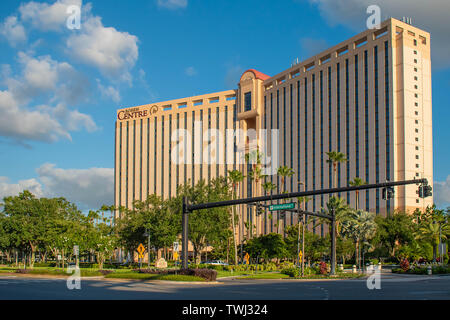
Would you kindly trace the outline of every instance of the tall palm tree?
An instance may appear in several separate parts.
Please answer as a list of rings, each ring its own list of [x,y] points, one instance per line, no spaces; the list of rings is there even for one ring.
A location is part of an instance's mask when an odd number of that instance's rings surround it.
[[[351,238],[355,241],[355,257],[360,269],[361,267],[360,262],[360,245],[366,242],[374,237],[376,232],[377,225],[375,221],[375,214],[373,213],[361,210],[350,210],[349,214],[342,222],[342,229],[341,227],[342,234]]]
[[[282,192],[282,193],[286,193],[287,192],[285,183],[287,177],[292,177],[295,173],[295,172],[292,168],[285,166],[280,166],[277,171],[278,176],[281,178]],[[279,224],[280,229],[279,232],[281,235],[281,224]]]
[[[362,179],[358,177],[356,177],[351,181],[349,181],[349,185],[352,186],[359,186],[367,184],[367,182]],[[359,190],[356,190],[356,210],[360,209],[359,208]]]
[[[345,154],[341,152],[332,151],[326,153],[329,159],[325,161],[333,165],[333,168],[334,176],[333,181],[333,188],[337,187],[336,186],[337,180],[337,165],[340,163],[346,162],[348,161]]]
[[[252,170],[248,174],[249,179],[252,181],[252,187],[254,182],[254,189],[252,196],[259,196],[259,189],[258,187],[261,180],[264,176],[262,173],[261,164],[262,164],[261,160],[263,156],[263,154],[259,152],[259,148],[248,153],[244,155],[247,164],[251,164]],[[256,222],[256,226],[260,225],[257,220],[259,220],[253,209],[252,211],[252,222],[250,225],[250,229],[249,231],[252,238],[253,236],[253,222]],[[259,230],[255,230],[257,234]]]
[[[266,194],[267,195],[268,195],[272,194],[273,190],[275,190],[277,187],[277,185],[272,183],[273,182],[269,181],[264,183],[263,182],[262,186]],[[271,224],[273,223],[272,219],[272,215],[269,215],[269,217]],[[267,221],[265,221],[266,226],[267,225]]]
[[[233,199],[236,199],[237,191],[239,185],[245,178],[241,171],[235,170],[230,171],[232,170],[228,171],[228,178],[231,182],[232,186]],[[237,263],[237,244],[236,235],[235,214],[235,208],[233,205],[232,212],[232,218],[233,238],[235,257],[234,258],[235,266]]]
[[[334,211],[336,222],[336,236],[340,234],[341,223],[348,217],[350,210],[345,200],[341,198],[332,196],[326,204],[328,213],[330,216],[333,209]],[[326,223],[330,223],[330,219],[325,219],[321,218],[318,220],[321,220]],[[331,228],[329,228],[330,235],[331,237]]]

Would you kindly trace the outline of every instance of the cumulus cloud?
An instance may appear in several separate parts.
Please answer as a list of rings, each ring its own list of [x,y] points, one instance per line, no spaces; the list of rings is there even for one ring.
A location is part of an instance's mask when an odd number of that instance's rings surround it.
[[[70,135],[64,127],[48,112],[44,112],[37,110],[33,110],[21,108],[18,103],[10,92],[0,90],[0,114],[3,114],[0,118],[0,136],[19,142],[30,141],[53,142],[63,138],[70,139]]]
[[[114,170],[109,168],[69,169],[65,169],[57,168],[55,164],[46,163],[37,169],[38,179],[22,180],[16,183],[11,183],[8,177],[0,177],[0,200],[8,196],[15,196],[26,189],[38,197],[63,197],[77,205],[79,209],[83,210],[100,208],[104,204],[109,205],[113,204]]]
[[[110,99],[116,103],[119,103],[121,99],[120,92],[113,87],[111,86],[106,86],[102,85],[99,79],[97,79],[97,84],[102,96],[105,98]]]
[[[434,201],[437,207],[444,208],[450,205],[450,175],[448,175],[446,180],[441,182],[435,181],[434,184]]]
[[[185,74],[188,76],[195,76],[197,74],[197,70],[193,67],[192,66],[185,69]]]
[[[0,90],[0,111],[2,115],[0,119],[0,135],[16,142],[25,143],[29,141],[54,142],[62,138],[71,140],[70,132],[85,128],[89,133],[97,129],[96,125],[91,116],[67,108],[67,106],[83,98],[88,81],[84,81],[83,77],[77,73],[71,65],[65,62],[57,62],[49,56],[33,57],[19,51],[18,60],[23,72],[20,76],[11,77],[11,68],[7,65],[2,66],[3,83],[7,86],[7,90]],[[47,104],[29,106],[37,99],[42,97],[47,100]]]
[[[20,6],[19,11],[21,15],[21,19],[26,22],[28,22],[35,28],[42,31],[63,31],[66,25],[66,21],[69,16],[67,13],[67,8],[72,5],[75,5],[81,8],[82,4],[82,0],[58,0],[52,4],[31,1]]]
[[[330,25],[344,24],[356,31],[360,31],[366,28],[366,20],[369,16],[366,12],[368,5],[378,5],[381,9],[382,20],[391,17],[399,19],[405,16],[413,18],[413,25],[431,33],[431,44],[433,64],[433,68],[446,68],[450,67],[450,61],[448,57],[450,54],[450,25],[448,22],[448,12],[450,12],[450,1],[446,0],[435,0],[431,1],[413,0],[398,0],[394,1],[390,0],[308,0],[313,4],[317,5],[323,17],[327,20]]]
[[[44,190],[48,196],[62,196],[75,203],[82,209],[95,209],[104,204],[113,204],[114,182],[114,169],[108,168],[72,169],[65,169],[57,168],[56,165],[47,163],[38,168],[37,171],[40,180],[44,186]]]
[[[157,3],[158,7],[173,10],[186,8],[188,4],[188,1],[186,0],[157,0]]]
[[[11,16],[6,18],[3,24],[0,24],[0,35],[6,38],[8,42],[9,42],[11,46],[15,46],[19,43],[26,42],[27,36],[25,30],[23,26],[18,20],[16,16]]]
[[[71,54],[80,61],[84,63],[98,68],[103,75],[112,79],[119,79],[123,81],[131,81],[130,71],[134,66],[138,58],[138,38],[126,32],[121,32],[112,27],[104,27],[100,17],[91,17],[82,24],[81,32],[72,34],[68,39],[66,43],[68,49]]]
[[[13,196],[17,196],[21,192],[25,190],[29,191],[33,194],[38,197],[43,197],[44,193],[42,189],[42,185],[35,179],[22,180],[17,183],[11,183],[9,178],[0,176],[0,202],[4,197]]]

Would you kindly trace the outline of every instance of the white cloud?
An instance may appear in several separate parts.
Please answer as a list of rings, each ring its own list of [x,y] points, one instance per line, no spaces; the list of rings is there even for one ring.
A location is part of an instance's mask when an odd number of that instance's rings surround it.
[[[434,193],[433,191],[434,201],[437,207],[443,208],[447,206],[450,206],[450,175],[448,175],[446,180],[441,182],[435,181],[434,184]]]
[[[74,169],[64,169],[58,168],[53,164],[47,163],[38,168],[37,172],[47,195],[56,197],[61,196],[66,198],[70,201],[74,202],[82,209],[98,209],[102,204],[113,205],[114,169],[106,168]]]
[[[69,110],[66,106],[84,98],[88,81],[84,81],[82,76],[77,73],[71,65],[65,62],[60,63],[54,60],[49,56],[33,57],[21,52],[18,55],[18,60],[22,69],[22,74],[17,77],[11,77],[11,68],[7,65],[2,66],[2,73],[5,78],[3,82],[7,85],[7,90],[0,91],[0,130],[0,135],[16,142],[25,143],[29,141],[54,142],[62,138],[71,140],[70,131],[75,131],[84,128],[89,132],[96,130],[97,126],[91,117],[76,110]],[[42,97],[49,103],[37,106],[35,101]],[[28,106],[32,101],[35,106]]]
[[[15,46],[20,43],[26,42],[27,38],[26,34],[25,29],[15,16],[11,16],[6,18],[3,24],[0,24],[0,35],[4,36],[10,44],[11,46]]]
[[[16,196],[21,192],[28,190],[37,197],[63,197],[77,205],[79,209],[83,210],[88,209],[98,209],[104,204],[109,205],[113,204],[114,169],[106,168],[72,169],[64,169],[58,168],[53,164],[46,163],[37,169],[38,179],[22,180],[16,183],[11,183],[7,177],[0,177],[0,202],[4,197],[11,196]]]
[[[4,197],[13,196],[17,196],[21,192],[25,190],[29,191],[33,194],[38,197],[42,197],[44,194],[42,188],[42,186],[36,179],[22,180],[17,183],[10,183],[10,180],[6,177],[0,176],[0,203]]]
[[[328,48],[329,47],[325,39],[318,39],[305,37],[305,38],[300,39],[300,43],[304,54],[306,55],[305,58],[308,58],[313,56]]]
[[[134,66],[138,58],[138,38],[126,32],[121,32],[112,27],[104,27],[100,17],[90,17],[87,21],[82,24],[81,33],[75,33],[70,36],[67,41],[67,47],[70,53],[81,62],[98,68],[103,75],[113,79],[119,79],[123,81],[131,81],[130,71]]]
[[[366,12],[368,5],[380,5],[382,20],[391,17],[399,19],[405,16],[413,18],[413,25],[431,33],[431,41],[433,65],[434,68],[446,68],[450,67],[450,61],[447,56],[450,56],[450,25],[448,22],[448,12],[450,12],[450,1],[446,0],[435,0],[431,1],[413,0],[308,0],[312,3],[317,5],[323,17],[327,19],[328,23],[332,25],[342,24],[347,26],[358,32],[366,29],[366,20],[369,16]]]
[[[9,91],[0,91],[0,135],[14,141],[21,142],[30,140],[34,141],[51,142],[57,141],[62,137],[67,139],[71,138],[69,133],[67,131],[50,113],[37,110],[31,110],[19,107],[19,105],[13,96]]]
[[[157,4],[159,7],[168,9],[173,10],[186,8],[188,4],[188,1],[186,0],[157,0]]]
[[[19,9],[22,21],[30,22],[33,27],[42,31],[62,31],[66,26],[66,21],[69,16],[66,11],[70,5],[75,5],[81,8],[82,0],[58,0],[52,4],[43,3],[32,1],[21,5]]]
[[[185,74],[188,76],[193,76],[197,75],[197,70],[193,67],[191,66],[185,69]]]
[[[119,103],[121,99],[120,92],[113,87],[111,86],[103,86],[98,78],[97,81],[98,87],[103,97],[110,99],[116,103]]]

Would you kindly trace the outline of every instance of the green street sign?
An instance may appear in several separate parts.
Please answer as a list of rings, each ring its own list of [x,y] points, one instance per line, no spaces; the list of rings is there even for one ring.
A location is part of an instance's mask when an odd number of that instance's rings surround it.
[[[276,211],[288,209],[294,209],[295,207],[295,203],[286,203],[284,204],[270,205],[269,207],[269,211]]]

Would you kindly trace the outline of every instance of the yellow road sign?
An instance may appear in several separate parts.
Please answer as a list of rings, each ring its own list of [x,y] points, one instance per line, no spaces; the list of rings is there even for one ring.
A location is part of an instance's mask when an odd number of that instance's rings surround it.
[[[178,253],[179,252],[175,251],[174,250],[173,255],[174,260],[178,260]]]
[[[247,264],[249,264],[249,259],[250,257],[248,253],[247,252],[244,258],[245,259]]]
[[[301,261],[302,257],[302,251],[299,251],[299,258]]]
[[[137,250],[139,254],[139,258],[144,258],[145,247],[144,247],[142,243],[138,246]]]

